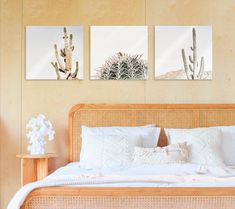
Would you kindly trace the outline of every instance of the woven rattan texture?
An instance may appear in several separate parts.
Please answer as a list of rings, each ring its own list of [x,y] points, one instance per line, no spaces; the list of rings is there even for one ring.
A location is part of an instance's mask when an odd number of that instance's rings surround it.
[[[200,111],[200,125],[203,126],[208,126],[231,125],[235,125],[235,110],[208,110],[204,111]]]
[[[132,197],[128,196],[124,197],[90,197],[62,196],[49,196],[51,197],[36,196],[26,203],[25,209],[112,209],[174,209],[235,209],[235,197],[205,197],[207,196],[200,197],[196,196],[190,197],[191,196],[183,197],[159,197],[147,196]]]
[[[150,124],[155,124],[163,128],[184,128],[203,127],[221,125],[235,125],[235,109],[228,110],[222,109],[166,109],[162,109],[106,109],[108,110],[100,109],[78,109],[73,116],[72,135],[72,161],[76,161],[79,160],[80,153],[81,147],[81,125],[94,126],[130,126]],[[158,146],[164,146],[167,144],[167,140],[165,134],[162,129]]]

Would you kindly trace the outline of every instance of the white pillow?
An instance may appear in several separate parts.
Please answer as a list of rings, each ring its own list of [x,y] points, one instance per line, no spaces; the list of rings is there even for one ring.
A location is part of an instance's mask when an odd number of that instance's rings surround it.
[[[168,142],[171,144],[186,142],[189,147],[190,151],[190,162],[193,163],[204,165],[216,166],[220,166],[224,165],[221,150],[221,136],[222,138],[221,132],[219,129],[211,128],[196,128],[194,129],[165,129],[167,137],[168,137]]]
[[[182,143],[173,144],[163,147],[149,148],[137,147],[136,146],[133,155],[133,164],[138,165],[145,164],[149,164],[154,165],[158,164],[177,163],[184,163],[188,161],[189,157],[189,153],[188,148],[186,142]]]
[[[159,127],[155,127],[155,125],[146,125],[146,126],[124,127],[112,126],[114,127],[90,127],[82,126],[82,143],[80,155],[80,162],[82,162],[83,166],[93,164],[88,160],[91,158],[87,158],[92,151],[90,150],[93,145],[90,144],[93,143],[97,143],[93,140],[89,140],[99,138],[98,136],[100,136],[104,138],[109,136],[113,136],[110,138],[114,138],[114,136],[118,136],[117,137],[121,136],[132,139],[133,138],[138,138],[138,140],[140,140],[140,144],[138,141],[138,146],[137,144],[133,144],[133,148],[134,150],[134,146],[155,147],[157,145],[161,129]]]
[[[213,128],[218,128],[222,133],[222,140],[221,145],[222,153],[224,161],[224,163],[228,166],[235,166],[235,126],[218,126]]]
[[[92,127],[82,126],[82,140],[86,140],[88,135],[135,135],[140,135],[143,139],[143,146],[146,147],[156,147],[157,145],[161,129],[160,127],[155,127],[154,123],[149,125],[143,126],[139,126],[127,127],[123,126],[101,127]]]
[[[83,148],[85,151],[82,156],[80,160],[80,164],[82,168],[91,169],[96,168],[114,168],[120,166],[128,166],[131,164],[133,151],[135,146],[142,146],[142,140],[140,136],[134,135],[129,136],[125,135],[90,135],[88,140],[83,143]]]

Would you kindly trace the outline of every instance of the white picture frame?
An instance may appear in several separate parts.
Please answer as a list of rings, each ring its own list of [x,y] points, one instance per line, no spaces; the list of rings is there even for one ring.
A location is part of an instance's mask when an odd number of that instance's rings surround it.
[[[26,29],[26,80],[77,80],[83,79],[83,26],[27,26]]]
[[[148,26],[91,26],[90,29],[90,79],[93,80],[146,80],[147,78],[148,65],[147,61],[148,57]]]
[[[155,26],[155,79],[160,80],[212,80],[212,26]]]

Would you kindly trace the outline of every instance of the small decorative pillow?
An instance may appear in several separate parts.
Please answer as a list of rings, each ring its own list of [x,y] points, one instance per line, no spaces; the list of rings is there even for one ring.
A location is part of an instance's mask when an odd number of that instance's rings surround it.
[[[83,143],[83,149],[86,150],[83,154],[80,160],[80,164],[82,168],[88,169],[99,168],[112,168],[122,166],[126,166],[130,165],[132,161],[132,157],[134,150],[134,146],[142,146],[142,138],[136,135],[132,136],[123,135],[117,136],[119,135],[90,135],[88,140]]]
[[[195,128],[193,129],[165,129],[168,140],[169,143],[172,144],[186,142],[190,149],[190,153],[191,153],[189,161],[192,163],[203,165],[216,166],[222,166],[224,165],[221,151],[221,136],[222,138],[221,132],[219,129],[211,128]]]
[[[149,164],[153,165],[158,164],[177,163],[183,163],[187,162],[189,157],[188,148],[186,142],[184,143],[180,143],[169,145],[165,147],[148,148],[136,147],[135,148],[133,155],[133,164],[138,164],[136,165],[143,164]]]

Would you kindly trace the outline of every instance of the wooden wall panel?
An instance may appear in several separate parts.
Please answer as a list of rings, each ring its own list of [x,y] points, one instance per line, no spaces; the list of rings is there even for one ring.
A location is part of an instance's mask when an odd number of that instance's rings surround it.
[[[1,191],[0,207],[5,208],[8,201],[20,186],[20,161],[14,157],[16,153],[20,152],[21,144],[21,78],[21,43],[22,35],[21,37],[22,27],[21,23],[22,17],[22,12],[21,1],[17,0],[1,0],[1,13],[0,48],[0,124],[0,178],[1,184],[0,193]]]
[[[144,100],[145,85],[144,81],[120,81],[116,82],[108,81],[89,81],[89,25],[133,25],[145,24],[145,2],[142,0],[132,0],[128,1],[124,0],[102,0],[98,1],[94,0],[89,1],[85,0],[62,0],[58,1],[46,0],[42,1],[24,0],[23,11],[23,26],[30,25],[83,25],[84,29],[84,51],[85,55],[84,62],[84,74],[85,80],[81,81],[63,81],[59,82],[53,81],[23,81],[22,102],[23,111],[22,120],[23,125],[33,115],[43,112],[47,117],[51,119],[56,129],[56,142],[53,142],[51,146],[60,156],[55,166],[56,167],[67,162],[67,135],[66,135],[68,111],[71,106],[79,102],[88,103],[101,103],[105,102],[110,103],[125,103],[131,100],[135,103],[142,103]],[[26,134],[23,129],[23,136]],[[54,111],[50,111],[53,106]],[[26,141],[23,142],[25,148]]]
[[[234,23],[235,19],[234,10],[235,5],[233,1],[227,0],[222,1],[218,0],[200,0],[196,1],[190,0],[173,0],[169,1],[151,0],[146,0],[146,24],[150,26],[149,43],[149,66],[150,70],[149,75],[151,76],[148,82],[146,82],[146,103],[230,103],[235,102],[234,91],[235,93],[235,71],[233,69],[235,65],[235,61],[233,58],[235,52],[233,48],[235,44],[235,28]],[[213,71],[213,81],[165,81],[161,80],[155,81],[154,76],[154,25],[212,25],[213,41],[213,61],[212,65]]]

